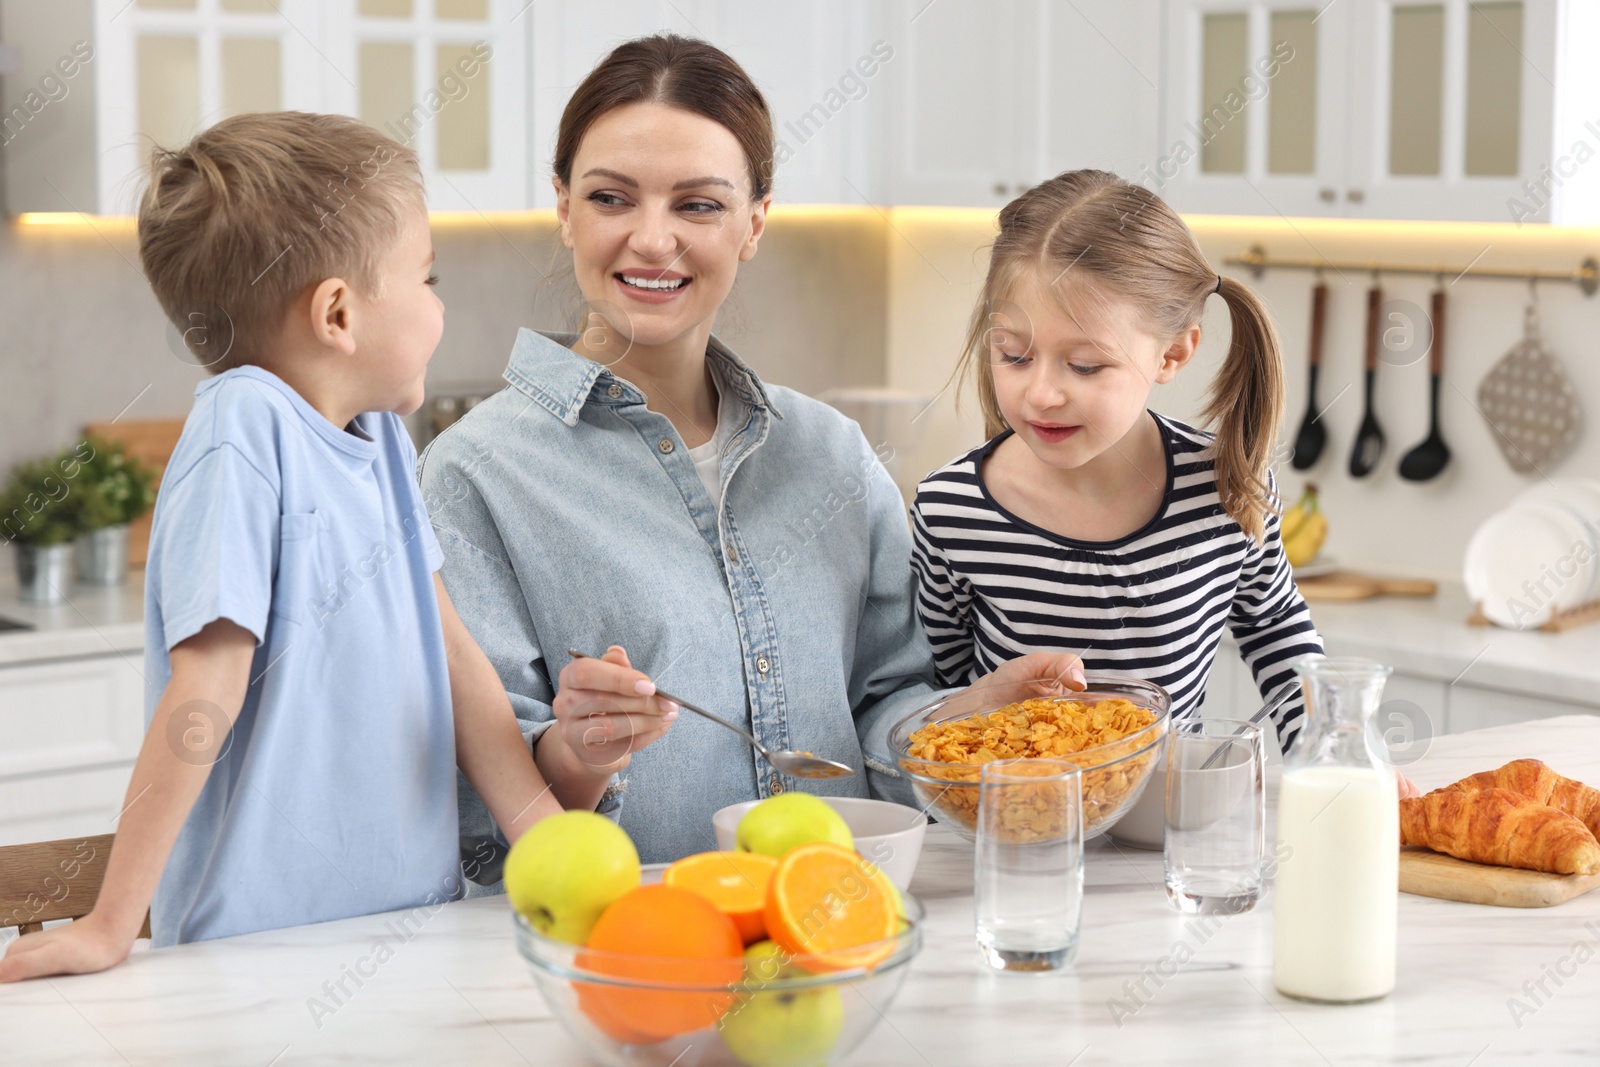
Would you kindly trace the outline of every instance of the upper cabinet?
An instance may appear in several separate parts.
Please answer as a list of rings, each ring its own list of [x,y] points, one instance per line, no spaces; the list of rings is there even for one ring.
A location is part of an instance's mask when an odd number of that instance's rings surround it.
[[[1429,4],[1375,0],[1173,0],[1168,9],[1167,40],[1172,61],[1168,83],[1161,190],[1179,210],[1197,212],[1495,221],[1576,221],[1543,176],[1560,161],[1562,113],[1594,98],[1559,46],[1594,38],[1593,14],[1574,0],[1438,0]]]
[[[1003,4],[893,0],[882,33],[894,47],[889,108],[881,110],[878,131],[883,147],[881,197],[888,203],[998,206],[1040,180],[1069,169],[1094,166],[1134,177],[1156,154],[1160,92],[1161,3],[1157,0],[1017,0]]]
[[[553,206],[550,168],[560,116],[575,87],[613,46],[662,29],[708,39],[736,57],[765,93],[774,118],[778,202],[1000,206],[1034,183],[1071,168],[1102,167],[1149,186],[1185,212],[1600,223],[1600,110],[1600,2],[1592,0],[819,0],[783,5],[737,0],[58,0],[0,0],[0,39],[19,48],[23,68],[4,80],[7,210],[131,213],[152,144],[176,145],[222,116],[288,107],[356,114],[419,152],[434,209],[481,211]]]

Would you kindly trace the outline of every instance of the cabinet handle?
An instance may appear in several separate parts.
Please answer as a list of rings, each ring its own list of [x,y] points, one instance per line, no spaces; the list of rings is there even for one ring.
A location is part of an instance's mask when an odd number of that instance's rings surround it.
[[[1330,187],[1326,187],[1319,190],[1318,195],[1320,200],[1324,202],[1331,203],[1335,201],[1337,197],[1337,191]]]
[[[1360,203],[1364,202],[1365,195],[1363,190],[1357,189],[1351,189],[1346,191],[1346,198],[1349,202],[1356,203]]]

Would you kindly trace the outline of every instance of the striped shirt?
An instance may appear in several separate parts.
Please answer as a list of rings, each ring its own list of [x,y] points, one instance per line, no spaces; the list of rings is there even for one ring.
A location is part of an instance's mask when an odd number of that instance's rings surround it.
[[[1198,714],[1224,625],[1230,629],[1263,697],[1297,686],[1291,661],[1324,651],[1283,552],[1277,515],[1267,515],[1264,543],[1258,544],[1222,509],[1214,473],[1213,435],[1152,412],[1163,438],[1168,475],[1156,517],[1141,528],[1114,541],[1092,542],[1062,537],[1011,514],[992,498],[981,476],[981,465],[1010,430],[930,474],[919,485],[912,512],[919,615],[932,645],[940,685],[963,685],[1026,652],[1063,649],[1079,654],[1088,670],[1121,670],[1162,686],[1171,694],[1174,720]],[[1303,701],[1297,691],[1272,717],[1284,750],[1302,725]]]

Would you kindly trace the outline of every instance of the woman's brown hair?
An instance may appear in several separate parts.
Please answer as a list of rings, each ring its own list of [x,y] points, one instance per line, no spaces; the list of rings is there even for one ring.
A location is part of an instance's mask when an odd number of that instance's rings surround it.
[[[997,401],[988,352],[992,322],[1004,303],[1031,277],[1059,278],[1068,271],[1091,292],[1129,303],[1142,329],[1166,343],[1200,321],[1206,299],[1215,291],[1228,303],[1233,337],[1223,364],[1210,389],[1203,417],[1215,430],[1215,473],[1223,509],[1255,540],[1264,537],[1266,514],[1279,508],[1267,485],[1267,465],[1277,437],[1283,406],[1282,358],[1278,338],[1265,306],[1251,289],[1234,279],[1220,277],[1203,255],[1192,232],[1172,208],[1150,191],[1102,170],[1078,170],[1061,174],[1029,190],[1002,208],[986,279],[971,321],[957,376],[975,375],[986,435],[992,437],[1007,429]]]
[[[753,200],[760,200],[772,190],[774,163],[774,134],[770,112],[764,98],[742,67],[722,50],[706,42],[673,34],[658,34],[624,42],[607,55],[580,84],[562,112],[552,169],[563,185],[570,186],[572,166],[581,140],[596,120],[613,109],[635,103],[656,103],[685,110],[716,122],[734,134],[746,157],[750,173]]]

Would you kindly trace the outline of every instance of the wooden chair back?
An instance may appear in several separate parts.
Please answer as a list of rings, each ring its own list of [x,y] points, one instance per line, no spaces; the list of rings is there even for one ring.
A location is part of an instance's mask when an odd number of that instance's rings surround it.
[[[0,847],[0,927],[16,926],[21,934],[39,931],[47,921],[81,918],[89,913],[98,898],[115,834],[108,834]],[[149,916],[147,912],[139,937],[150,937]]]

